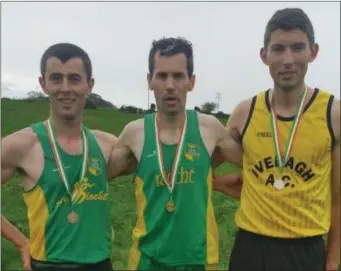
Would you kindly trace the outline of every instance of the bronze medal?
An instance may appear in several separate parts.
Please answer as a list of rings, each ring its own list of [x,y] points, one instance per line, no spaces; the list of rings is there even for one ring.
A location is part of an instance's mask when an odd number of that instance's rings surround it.
[[[171,213],[175,211],[175,204],[173,200],[169,200],[166,204],[166,210]]]
[[[79,215],[74,211],[73,211],[69,213],[67,219],[68,217],[68,221],[72,224],[74,224],[78,222],[79,220]]]
[[[45,123],[48,134],[48,138],[52,149],[53,155],[59,171],[60,178],[64,185],[66,190],[70,197],[71,205],[75,204],[77,195],[79,191],[78,187],[79,187],[83,180],[86,175],[89,152],[88,140],[84,129],[82,129],[82,141],[83,157],[81,171],[80,180],[76,183],[80,183],[77,187],[77,185],[72,189],[70,182],[67,178],[64,170],[64,166],[61,159],[57,146],[56,139],[52,126],[50,119],[48,119]],[[68,216],[69,223],[75,223],[79,220],[79,216],[76,212],[72,211]]]

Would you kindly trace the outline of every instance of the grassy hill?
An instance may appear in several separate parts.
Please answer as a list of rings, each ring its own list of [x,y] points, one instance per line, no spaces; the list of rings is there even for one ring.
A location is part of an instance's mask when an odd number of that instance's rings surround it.
[[[115,239],[113,245],[113,256],[115,270],[122,270],[126,268],[127,262],[127,258],[131,243],[131,233],[136,221],[135,211],[136,211],[134,191],[134,187],[132,181],[132,176],[126,177],[118,178],[110,183],[110,199],[112,203],[113,224],[115,231]],[[3,137],[16,130],[23,128],[32,123],[46,119],[49,113],[48,104],[41,102],[2,100],[1,105],[1,115],[2,119],[1,128],[1,135]],[[221,266],[226,269],[236,229],[234,222],[234,215],[238,202],[218,193],[214,193],[214,204],[217,221],[219,226]],[[28,235],[26,212],[26,208],[22,199],[21,190],[18,180],[14,179],[2,187],[2,213],[23,232]],[[86,110],[84,116],[84,122],[90,128],[99,129],[118,135],[126,124],[130,121],[140,117],[139,115],[131,114],[125,114],[109,109],[102,109],[98,110]],[[14,247],[4,239],[2,237],[2,252],[1,270],[20,270],[22,269],[19,255]],[[229,165],[225,165],[218,169],[218,173],[235,171],[236,169]]]

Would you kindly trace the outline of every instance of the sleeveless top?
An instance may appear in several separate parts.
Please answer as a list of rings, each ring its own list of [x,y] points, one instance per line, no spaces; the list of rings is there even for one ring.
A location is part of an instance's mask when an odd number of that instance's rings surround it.
[[[331,212],[331,168],[332,164],[331,155],[333,140],[331,125],[331,107],[333,96],[323,91],[315,89],[311,99],[307,102],[293,142],[292,149],[281,176],[284,183],[284,189],[275,189],[274,184],[275,180],[279,179],[276,164],[274,143],[271,129],[269,91],[262,92],[253,98],[252,104],[248,120],[242,136],[242,145],[244,150],[243,161],[243,185],[240,206],[236,214],[236,224],[242,229],[262,235],[284,238],[295,238],[322,235],[329,231]],[[278,117],[279,140],[283,146],[288,138],[293,118]]]
[[[135,179],[137,206],[137,223],[133,231],[133,247],[130,253],[129,262],[129,269],[136,270],[141,253],[160,263],[168,265],[201,264],[214,264],[218,262],[219,255],[218,244],[219,243],[217,226],[211,199],[212,191],[212,177],[211,158],[205,146],[200,133],[197,113],[192,110],[187,110],[187,130],[184,140],[184,147],[181,155],[172,198],[176,207],[174,213],[169,213],[165,207],[170,198],[170,193],[162,177],[158,164],[155,130],[155,114],[146,115],[144,119],[144,144],[139,166],[137,170]],[[168,176],[172,166],[176,150],[177,144],[171,145],[162,144],[163,157],[166,171]]]
[[[70,198],[60,177],[50,144],[44,122],[40,122],[31,125],[42,147],[44,154],[44,167],[41,175],[35,187],[23,194],[24,200],[28,209],[28,216],[30,233],[29,248],[31,256],[37,260],[51,262],[95,263],[111,257],[112,238],[111,217],[111,206],[108,199],[108,183],[106,169],[106,163],[96,139],[90,130],[85,127],[85,132],[88,139],[89,149],[88,168],[76,198],[76,203],[73,210],[80,216],[77,223],[71,224],[67,218],[71,210]],[[84,155],[71,155],[63,151],[57,141],[57,145],[67,178],[71,184],[71,191],[80,177],[81,165]]]

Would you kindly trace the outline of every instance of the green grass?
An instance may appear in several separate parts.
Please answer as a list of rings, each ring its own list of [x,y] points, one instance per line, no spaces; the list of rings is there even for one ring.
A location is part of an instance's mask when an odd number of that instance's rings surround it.
[[[113,226],[115,230],[115,238],[113,244],[113,252],[114,268],[117,270],[125,269],[127,265],[127,258],[131,243],[131,235],[136,219],[135,213],[136,209],[134,191],[134,187],[132,181],[132,176],[127,177],[120,177],[110,183],[110,200],[112,203]],[[2,118],[1,135],[3,137],[14,131],[25,127],[31,123],[43,120],[48,117],[48,105],[45,103],[20,101],[2,100],[1,107]],[[220,250],[220,266],[226,269],[228,262],[236,230],[234,219],[234,215],[238,202],[227,197],[219,193],[214,193],[213,198],[216,218],[219,228]],[[26,209],[21,195],[22,191],[18,181],[15,178],[2,187],[2,213],[23,232],[28,236],[28,230],[26,213]],[[89,128],[98,129],[119,135],[124,125],[140,116],[132,114],[124,114],[111,110],[102,110],[86,110],[84,113],[84,122]],[[2,252],[1,270],[21,270],[21,263],[19,255],[15,247],[2,238]],[[236,171],[237,169],[230,165],[224,166],[218,169],[218,173]]]

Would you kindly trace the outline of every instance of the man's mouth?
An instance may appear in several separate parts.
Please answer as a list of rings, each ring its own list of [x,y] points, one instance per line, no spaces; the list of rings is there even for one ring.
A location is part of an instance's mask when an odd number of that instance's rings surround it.
[[[58,101],[65,105],[69,105],[73,104],[76,100],[71,98],[61,98],[57,100],[60,100]]]

